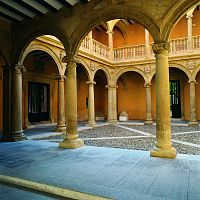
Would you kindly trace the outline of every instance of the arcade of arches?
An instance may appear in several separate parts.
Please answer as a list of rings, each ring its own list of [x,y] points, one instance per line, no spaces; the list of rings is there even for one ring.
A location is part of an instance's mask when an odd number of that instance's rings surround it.
[[[19,141],[27,138],[22,131],[35,122],[51,122],[57,123],[56,131],[66,131],[65,139],[58,146],[62,148],[77,148],[84,144],[77,134],[77,121],[87,121],[89,126],[94,126],[97,121],[102,120],[112,123],[116,123],[120,120],[143,120],[145,124],[152,124],[155,119],[157,125],[156,142],[155,147],[151,152],[152,156],[176,158],[176,151],[171,144],[171,137],[170,118],[178,118],[188,121],[188,125],[195,126],[200,118],[200,106],[199,102],[200,94],[200,40],[200,16],[199,1],[184,0],[170,1],[169,5],[157,0],[152,1],[152,5],[145,0],[140,3],[136,1],[101,1],[93,0],[84,5],[74,7],[74,14],[66,17],[63,10],[53,21],[50,14],[50,22],[45,15],[39,20],[30,21],[14,24],[0,19],[1,28],[0,33],[0,41],[3,41],[0,51],[0,62],[3,67],[0,71],[0,129],[2,133],[2,141]],[[88,11],[83,22],[77,13],[82,13],[83,9]],[[160,6],[159,13],[155,9],[155,4]],[[127,7],[136,6],[135,10],[129,9]],[[61,27],[56,24],[58,19]],[[174,12],[170,9],[174,6]],[[70,23],[73,19],[74,24]]]

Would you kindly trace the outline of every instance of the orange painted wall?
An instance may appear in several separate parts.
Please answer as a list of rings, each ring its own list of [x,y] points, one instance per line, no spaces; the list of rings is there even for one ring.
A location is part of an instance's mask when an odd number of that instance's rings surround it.
[[[126,46],[135,45],[144,44],[145,42],[145,31],[144,27],[137,23],[132,24],[134,25],[127,25],[126,28],[126,37],[124,38],[123,39],[122,35],[118,29],[116,28],[113,29],[114,34],[113,35],[113,44],[114,48]]]
[[[199,71],[196,77],[196,80],[198,84],[196,86],[196,112],[197,120],[200,120],[200,73]]]
[[[123,84],[120,78],[117,83],[118,87],[117,97],[118,99],[118,117],[121,112],[125,110],[128,113],[129,119],[133,120],[133,119],[137,120],[138,119],[145,119],[146,113],[146,92],[144,86],[144,79],[138,74],[134,72],[128,72],[122,75]]]
[[[86,98],[88,98],[88,84],[85,83],[89,80],[86,73],[83,67],[84,66],[78,66],[77,69],[77,107],[78,121],[84,121],[88,120],[88,109],[86,107]]]
[[[2,80],[3,76],[3,70],[1,66],[4,64],[4,61],[2,57],[0,55],[0,132],[3,128],[3,78]]]
[[[107,35],[106,30],[102,30],[101,32],[96,30],[97,29],[93,29],[92,32],[93,39],[107,46],[108,46],[108,33]]]
[[[97,71],[97,74],[94,79],[96,83],[95,87],[94,85],[95,102],[95,116],[99,116],[99,112],[101,114],[103,114],[104,118],[107,119],[107,109],[108,95],[108,91],[106,87],[107,83],[107,81],[106,81],[104,76],[103,78],[101,73],[101,76],[99,76]]]
[[[200,35],[200,10],[195,9],[195,11],[193,13],[193,35]]]

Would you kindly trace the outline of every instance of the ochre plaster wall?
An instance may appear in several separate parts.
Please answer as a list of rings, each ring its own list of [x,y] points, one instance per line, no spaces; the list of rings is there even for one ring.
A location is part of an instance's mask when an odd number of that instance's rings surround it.
[[[86,98],[88,98],[88,84],[85,83],[89,80],[86,73],[82,66],[78,66],[77,69],[77,113],[78,121],[84,121],[88,120],[88,109],[86,107]]]
[[[108,33],[107,35],[106,30],[99,31],[95,29],[93,29],[92,32],[93,39],[107,46],[108,46]]]
[[[137,45],[146,43],[145,42],[145,31],[144,27],[137,23],[132,24],[134,25],[127,25],[125,30],[126,34],[124,39],[119,29],[115,28],[113,30],[114,34],[113,35],[113,44],[114,48],[126,46]]]
[[[96,85],[94,87],[95,110],[95,116],[98,116],[103,115],[106,120],[107,118],[107,114],[108,110],[107,105],[108,107],[108,91],[106,87],[107,83],[105,79],[105,77],[102,77],[98,75],[95,75],[95,79]]]
[[[199,71],[196,77],[196,80],[198,84],[196,86],[196,112],[197,120],[200,120],[200,73]]]
[[[199,10],[195,9],[195,11],[193,13],[193,35],[200,35],[200,8]]]
[[[118,116],[122,111],[126,111],[128,114],[130,120],[136,120],[140,119],[144,120],[146,115],[146,95],[144,85],[144,79],[138,74],[134,72],[127,72],[121,76],[122,78],[118,79],[117,86],[118,84],[117,100],[118,98]]]

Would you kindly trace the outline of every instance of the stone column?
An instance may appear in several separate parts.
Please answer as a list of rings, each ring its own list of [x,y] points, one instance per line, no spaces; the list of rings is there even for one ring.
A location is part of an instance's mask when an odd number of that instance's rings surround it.
[[[58,120],[57,127],[55,131],[61,132],[66,131],[65,114],[65,104],[64,100],[65,102],[64,89],[64,82],[65,76],[61,75],[58,78]]]
[[[90,52],[93,53],[93,37],[92,32],[91,30],[88,34],[89,40],[89,44]]]
[[[149,33],[147,29],[145,29],[145,53],[147,58],[151,57],[151,50],[149,42]]]
[[[171,131],[170,110],[169,85],[169,68],[168,57],[169,43],[159,43],[153,45],[153,49],[156,56],[156,144],[154,148],[150,152],[151,156],[167,158],[175,158],[176,156],[176,149],[172,147],[171,138]]]
[[[146,85],[145,83],[146,93],[146,119],[144,123],[146,125],[152,125],[153,123],[151,109],[151,84],[147,83]]]
[[[192,29],[192,16],[193,18],[192,12],[188,12],[190,13],[187,13],[186,19],[187,18],[188,32],[188,50],[191,51],[193,50],[193,44]]]
[[[118,122],[117,117],[117,102],[116,95],[117,95],[116,91],[117,85],[107,85],[106,87],[108,90],[108,117],[107,121],[110,123],[116,123]]]
[[[196,117],[196,110],[195,95],[195,84],[198,84],[194,81],[189,81],[190,87],[190,119],[188,125],[189,126],[197,126],[198,124]]]
[[[108,44],[110,49],[109,52],[109,57],[112,61],[114,59],[113,50],[113,31],[109,30],[107,31],[108,37]]]
[[[88,104],[88,125],[93,127],[95,124],[95,112],[94,97],[94,84],[96,84],[96,82],[92,81],[88,81],[86,82],[89,86],[89,97],[88,101],[89,99]]]
[[[59,143],[59,147],[62,148],[76,148],[80,147],[84,145],[84,141],[80,139],[77,133],[77,89],[76,70],[76,62],[73,60],[69,60],[71,61],[68,61],[66,72],[66,133],[65,137],[63,141]]]
[[[13,73],[13,91],[12,100],[13,104],[12,113],[12,136],[14,141],[18,141],[27,139],[23,132],[22,127],[22,73],[26,71],[25,67],[22,65],[16,64]]]

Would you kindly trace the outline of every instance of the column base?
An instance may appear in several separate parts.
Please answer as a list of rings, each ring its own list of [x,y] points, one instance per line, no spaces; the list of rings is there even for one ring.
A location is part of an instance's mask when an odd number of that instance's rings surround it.
[[[167,158],[172,159],[176,158],[177,153],[175,148],[173,147],[167,149],[163,149],[156,147],[154,147],[153,150],[150,151],[150,156],[154,157]]]
[[[153,124],[153,120],[146,120],[144,123],[144,125],[152,125]]]
[[[87,126],[92,127],[96,127],[96,122],[88,122]]]
[[[118,123],[118,120],[112,119],[111,120],[107,120],[107,123],[116,124]]]
[[[59,143],[59,148],[73,149],[78,148],[84,146],[84,141],[78,138],[77,138],[73,140],[64,139],[62,142]]]
[[[198,126],[198,124],[199,126],[198,121],[189,121],[188,124],[188,126]]]
[[[58,126],[52,131],[57,132],[65,132],[66,130],[66,126]]]

